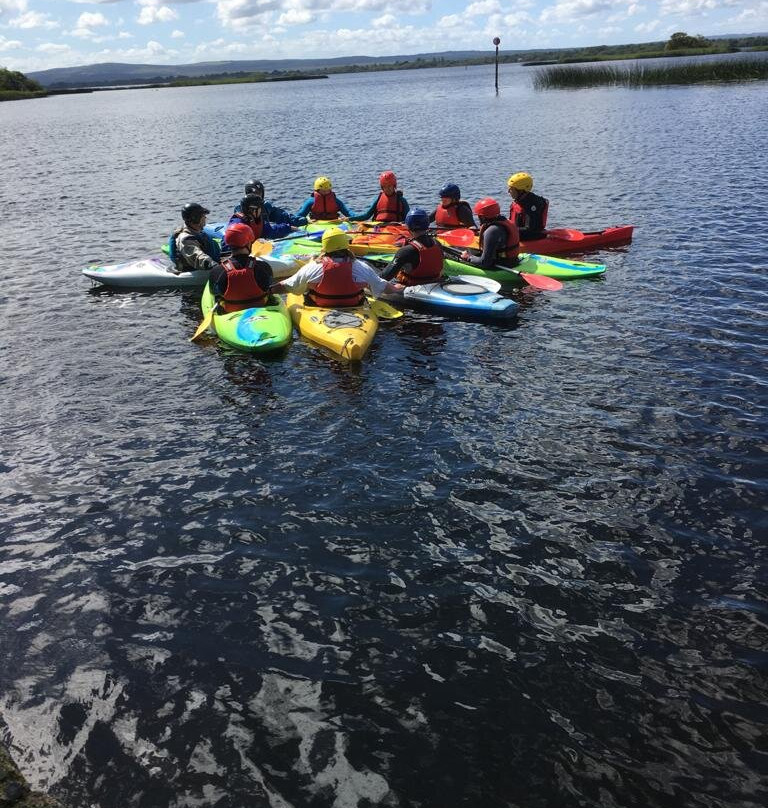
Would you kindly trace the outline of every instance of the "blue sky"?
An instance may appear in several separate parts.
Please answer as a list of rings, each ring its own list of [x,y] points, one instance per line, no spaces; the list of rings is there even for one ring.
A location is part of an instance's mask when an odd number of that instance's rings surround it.
[[[630,43],[666,39],[674,30],[703,35],[768,31],[768,0],[529,0],[277,0],[0,0],[0,66],[23,72],[101,62],[169,64],[224,60],[364,55],[388,55],[449,50],[492,48],[491,39],[498,34],[507,49]]]

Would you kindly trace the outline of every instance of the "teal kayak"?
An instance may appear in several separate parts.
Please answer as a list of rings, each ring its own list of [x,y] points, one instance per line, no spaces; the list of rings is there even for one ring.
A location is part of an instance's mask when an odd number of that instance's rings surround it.
[[[286,346],[291,341],[293,328],[291,318],[284,302],[278,295],[273,295],[270,300],[270,305],[250,308],[228,313],[213,313],[212,324],[219,338],[224,342],[241,350],[261,353],[277,350]],[[206,284],[202,295],[201,306],[204,318],[217,303],[210,289],[210,284]]]

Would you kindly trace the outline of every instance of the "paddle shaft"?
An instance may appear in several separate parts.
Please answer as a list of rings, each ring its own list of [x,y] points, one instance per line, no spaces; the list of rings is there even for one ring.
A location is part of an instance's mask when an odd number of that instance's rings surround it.
[[[501,265],[494,265],[491,269],[509,272],[521,278],[531,286],[542,289],[551,290],[556,290],[562,288],[562,283],[554,279],[523,272],[512,268]],[[462,262],[472,266],[462,258],[462,254],[459,250],[443,245],[444,251],[453,256]]]

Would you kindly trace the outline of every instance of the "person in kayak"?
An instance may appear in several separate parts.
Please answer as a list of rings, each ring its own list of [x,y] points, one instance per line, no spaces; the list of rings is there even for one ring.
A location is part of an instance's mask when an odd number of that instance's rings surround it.
[[[388,265],[382,270],[381,277],[386,280],[394,279],[405,286],[436,282],[442,277],[444,255],[440,245],[427,231],[429,224],[429,216],[425,210],[416,207],[405,216],[405,223],[411,235],[406,244],[397,251]]]
[[[203,231],[209,210],[197,202],[187,204],[181,209],[181,214],[184,224],[182,228],[178,228],[170,235],[168,243],[169,255],[177,273],[201,270],[210,271],[221,268],[219,261],[221,254],[218,244]]]
[[[445,229],[454,228],[477,228],[471,207],[469,203],[461,199],[460,187],[454,183],[448,183],[439,190],[440,204],[429,216],[429,223],[434,222],[437,227]]]
[[[372,220],[386,222],[403,222],[409,210],[409,205],[402,192],[397,189],[397,177],[392,171],[385,171],[379,177],[380,193],[365,212],[351,216],[351,220],[358,221]]]
[[[241,201],[240,205],[241,211],[233,213],[228,222],[227,229],[234,224],[246,224],[253,232],[254,240],[261,238],[274,239],[285,237],[297,228],[288,224],[275,224],[265,219],[263,215],[263,199],[255,194],[247,194]],[[224,243],[227,247],[231,246],[226,242],[226,230]]]
[[[352,215],[345,204],[335,193],[332,189],[332,181],[327,177],[319,175],[314,182],[313,193],[302,205],[296,215],[300,217],[305,217],[311,221],[332,221],[344,217],[349,219]]]
[[[273,277],[272,268],[268,262],[250,255],[250,250],[254,241],[253,232],[246,223],[234,223],[225,230],[225,240],[232,249],[231,256],[224,259],[219,267],[212,269],[210,276],[211,290],[219,303],[219,308],[225,312],[232,312],[254,307],[268,305]]]
[[[533,179],[529,173],[519,172],[510,176],[507,182],[508,192],[512,198],[510,208],[509,219],[517,225],[520,237],[524,240],[531,240],[543,238],[546,233],[546,226],[549,203],[547,199],[532,192],[533,184]]]
[[[316,259],[312,259],[289,278],[281,281],[273,286],[273,291],[303,294],[305,305],[332,308],[357,307],[365,302],[365,289],[369,288],[374,297],[380,297],[384,292],[400,292],[404,287],[397,283],[391,283],[379,277],[371,267],[357,259],[349,250],[350,236],[338,228],[332,227],[322,234],[322,251]]]
[[[262,181],[255,179],[251,179],[245,186],[244,195],[254,194],[260,197],[263,201],[263,210],[262,215],[265,220],[277,224],[288,224],[296,227],[300,227],[306,225],[307,221],[306,217],[294,215],[284,209],[265,199],[265,190]],[[233,213],[238,213],[242,211],[241,202],[234,208]]]
[[[514,268],[519,262],[519,245],[520,239],[518,229],[514,222],[501,215],[499,202],[491,198],[485,198],[478,201],[474,207],[474,212],[477,216],[480,223],[479,244],[480,256],[473,255],[466,251],[461,253],[461,260],[487,270],[497,264]]]

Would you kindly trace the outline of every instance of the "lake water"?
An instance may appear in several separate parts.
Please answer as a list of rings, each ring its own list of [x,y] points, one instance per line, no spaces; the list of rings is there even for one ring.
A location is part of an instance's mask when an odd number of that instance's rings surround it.
[[[527,68],[503,65],[498,98],[491,67],[334,76],[326,81],[112,92],[0,104],[3,221],[0,461],[0,733],[31,782],[74,807],[451,807],[755,808],[768,803],[766,536],[768,430],[765,129],[768,84],[533,92]],[[296,209],[318,174],[327,174],[352,209],[369,204],[382,170],[394,169],[410,204],[435,205],[440,185],[454,180],[470,201],[489,194],[506,201],[505,180],[512,171],[529,170],[550,202],[550,225],[589,228],[636,224],[632,246],[593,255],[610,267],[603,281],[570,283],[559,293],[520,293],[520,322],[503,328],[414,314],[382,326],[366,361],[348,365],[297,339],[283,356],[265,360],[189,339],[201,317],[196,295],[182,292],[113,293],[93,291],[78,270],[90,262],[116,262],[156,252],[187,201],[205,202],[215,220],[225,219],[250,177],[263,178],[270,200]]]

